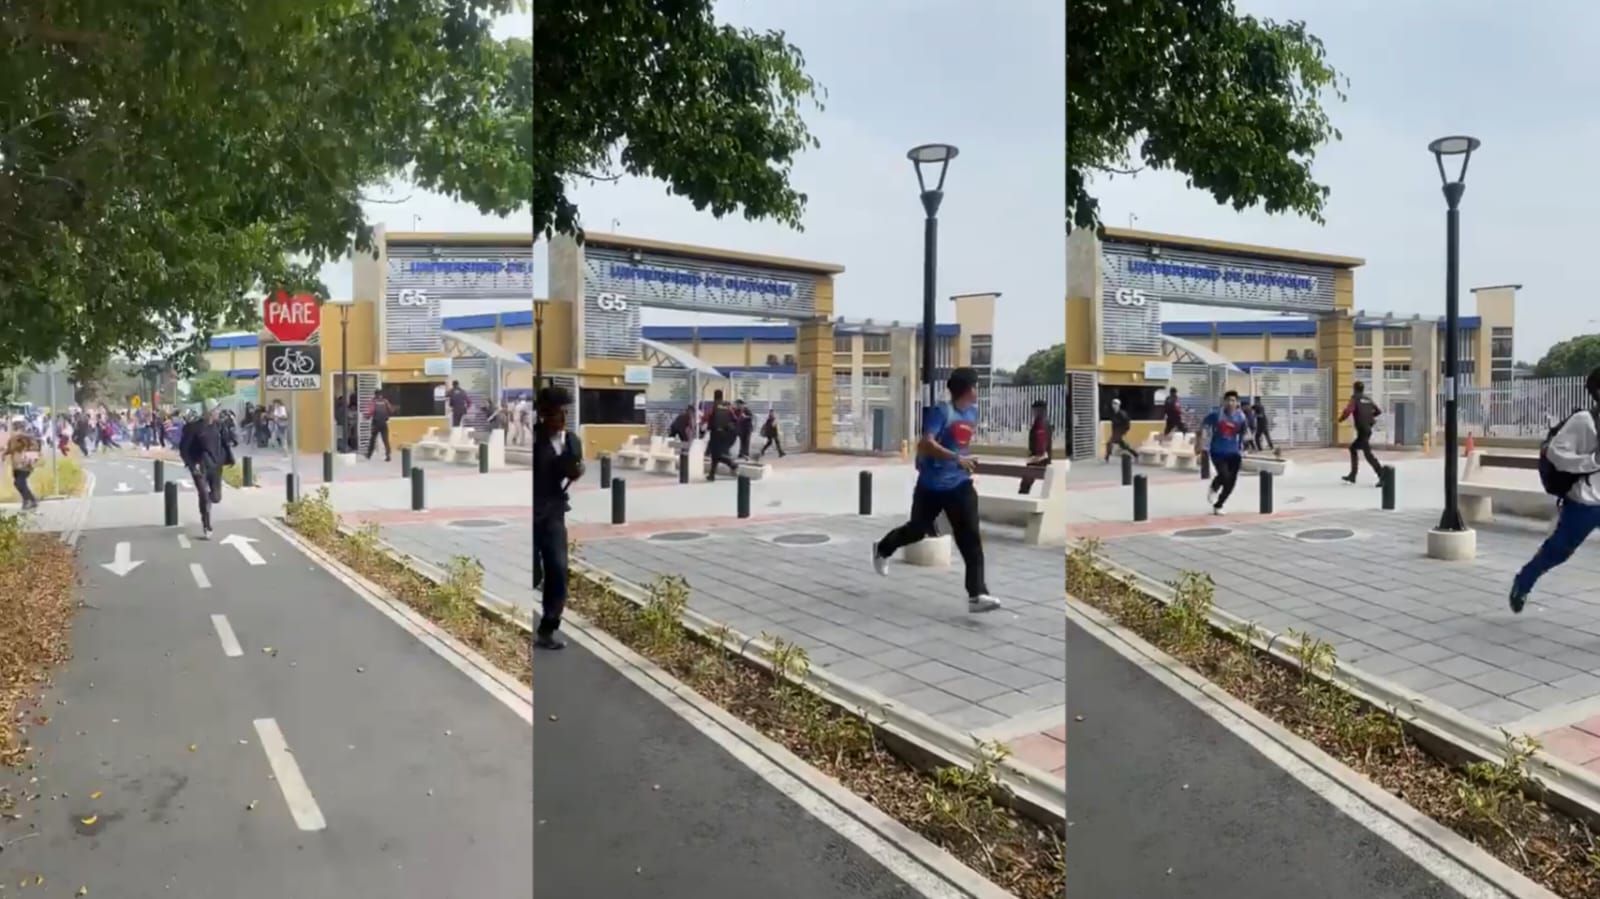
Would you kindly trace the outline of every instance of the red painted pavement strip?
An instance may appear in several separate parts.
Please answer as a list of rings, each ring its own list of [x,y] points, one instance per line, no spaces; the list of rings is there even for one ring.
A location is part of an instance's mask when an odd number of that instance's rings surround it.
[[[1015,758],[1039,770],[1064,777],[1066,766],[1065,723],[1046,731],[1021,737],[1010,742],[1008,747]]]
[[[1107,539],[1156,533],[1192,527],[1249,524],[1270,520],[1291,519],[1316,514],[1313,510],[1295,510],[1275,513],[1270,515],[1252,514],[1219,516],[1211,515],[1196,515],[1154,519],[1143,522],[1091,522],[1067,526],[1068,540],[1089,537]]]
[[[1537,740],[1543,750],[1559,758],[1584,768],[1593,773],[1600,773],[1600,737],[1586,731],[1577,726],[1569,726],[1556,729],[1538,736]]]

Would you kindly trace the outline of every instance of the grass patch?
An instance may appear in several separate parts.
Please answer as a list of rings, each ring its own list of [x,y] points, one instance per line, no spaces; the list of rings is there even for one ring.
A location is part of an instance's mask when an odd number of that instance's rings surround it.
[[[56,535],[25,532],[25,516],[0,514],[0,764],[19,767],[28,755],[27,733],[31,727],[45,725],[49,718],[35,706],[39,691],[47,684],[50,669],[68,660],[70,653],[68,635],[75,604],[76,568],[73,550],[60,542]],[[0,808],[8,807],[11,796],[0,791]]]
[[[292,529],[371,581],[380,586],[523,683],[532,686],[530,635],[514,624],[489,614],[476,604],[482,590],[482,568],[475,559],[457,555],[444,568],[444,577],[439,584],[427,579],[386,552],[377,524],[365,524],[349,534],[341,530],[342,521],[330,503],[328,487],[323,486],[312,494],[285,505],[285,521]]]
[[[36,464],[28,480],[30,489],[40,500],[54,496],[75,497],[81,495],[85,481],[83,469],[76,459],[69,457],[57,457],[54,474],[48,455]],[[3,476],[0,480],[0,503],[14,503],[21,501],[13,482],[13,471],[8,461],[4,467]]]
[[[1333,647],[1309,634],[1291,630],[1285,634],[1295,645],[1293,666],[1259,651],[1253,643],[1262,633],[1254,624],[1232,632],[1220,632],[1209,623],[1215,589],[1208,574],[1187,572],[1171,585],[1171,602],[1160,602],[1109,574],[1099,562],[1100,544],[1091,539],[1078,542],[1068,554],[1066,589],[1237,697],[1431,818],[1458,833],[1564,899],[1600,896],[1600,845],[1588,825],[1551,809],[1539,800],[1545,791],[1526,766],[1538,744],[1529,737],[1506,734],[1500,760],[1456,767],[1430,754],[1415,742],[1394,710],[1373,708],[1326,679],[1337,661]]]
[[[1057,899],[1065,893],[1064,829],[1052,832],[1016,815],[1002,802],[1004,786],[998,782],[997,766],[1007,751],[998,744],[976,742],[967,767],[947,767],[931,773],[918,771],[889,752],[861,717],[843,711],[798,684],[810,665],[804,648],[765,633],[760,637],[773,647],[771,662],[779,677],[696,636],[681,624],[691,591],[682,577],[658,578],[642,607],[619,595],[606,580],[574,575],[571,585],[571,606],[598,626],[742,720],[1021,899]],[[726,629],[710,636],[716,641],[728,637]]]

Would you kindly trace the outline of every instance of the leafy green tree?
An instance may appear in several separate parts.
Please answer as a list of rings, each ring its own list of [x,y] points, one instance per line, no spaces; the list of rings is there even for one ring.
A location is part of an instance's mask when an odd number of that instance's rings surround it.
[[[806,196],[789,186],[792,162],[797,152],[818,146],[800,114],[803,103],[817,101],[819,88],[804,71],[802,53],[781,34],[717,25],[711,0],[575,0],[540,5],[534,16],[538,52],[532,63],[534,181],[533,214],[535,235],[580,234],[580,213],[567,191],[576,180],[614,181],[626,174],[664,180],[670,192],[719,217],[741,210],[748,219],[773,219],[799,229]]]
[[[489,25],[516,0],[452,0],[123,0],[15,0],[0,18],[0,305],[8,314],[0,339],[0,367],[65,355],[76,365],[92,367],[115,355],[136,357],[188,328],[238,327],[254,318],[254,297],[275,286],[327,294],[314,275],[327,260],[370,248],[372,230],[361,209],[370,189],[402,178],[501,216],[523,209],[532,195],[530,45],[526,39],[496,41]]]
[[[1018,367],[1013,376],[1013,383],[1019,385],[1034,385],[1065,384],[1066,377],[1065,344],[1061,343],[1034,352]]]
[[[1572,338],[1554,345],[1546,353],[1534,366],[1534,376],[1541,378],[1572,376],[1585,376],[1591,371],[1600,367],[1600,335],[1591,334]]]
[[[1238,15],[1231,0],[1074,0],[1067,24],[1067,229],[1099,226],[1099,203],[1089,190],[1091,177],[1134,173],[1142,169],[1172,169],[1185,175],[1189,186],[1210,192],[1218,202],[1240,210],[1261,204],[1269,213],[1294,212],[1319,222],[1330,189],[1316,181],[1310,168],[1316,149],[1339,136],[1321,105],[1327,91],[1343,101],[1342,78],[1325,60],[1324,46],[1300,21],[1282,23]]]
[[[218,371],[207,371],[194,380],[190,382],[190,399],[197,401],[218,400],[235,394],[235,382],[226,373]]]

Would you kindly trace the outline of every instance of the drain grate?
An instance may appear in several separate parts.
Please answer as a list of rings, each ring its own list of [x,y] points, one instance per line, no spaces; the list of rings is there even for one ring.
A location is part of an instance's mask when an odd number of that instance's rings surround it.
[[[816,533],[791,533],[776,536],[770,539],[772,543],[785,546],[813,546],[825,544],[832,541],[832,537],[828,534]]]
[[[1220,527],[1201,527],[1180,530],[1173,533],[1173,537],[1184,539],[1200,539],[1222,537],[1232,533],[1232,529]]]
[[[707,538],[709,534],[705,532],[689,531],[668,531],[650,535],[647,540],[663,542],[690,542]]]
[[[1311,541],[1335,541],[1353,538],[1356,534],[1353,530],[1342,528],[1317,528],[1299,532],[1295,535],[1296,539]]]

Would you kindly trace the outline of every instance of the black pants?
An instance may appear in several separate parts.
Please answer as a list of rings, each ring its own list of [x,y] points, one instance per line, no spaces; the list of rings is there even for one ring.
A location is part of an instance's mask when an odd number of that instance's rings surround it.
[[[1262,427],[1255,432],[1254,443],[1255,447],[1258,451],[1262,449],[1263,442],[1269,448],[1275,449],[1275,445],[1271,438],[1269,428]]]
[[[751,435],[747,433],[739,433],[738,440],[739,449],[738,456],[742,459],[748,459],[750,454]]]
[[[1028,495],[1036,478],[1032,477],[1025,477],[1021,481],[1018,493],[1020,495]],[[1046,461],[1044,462],[1031,465],[1028,467],[1040,469],[1041,475],[1043,471],[1050,463]]]
[[[1370,446],[1371,433],[1370,429],[1358,429],[1355,438],[1349,446],[1349,451],[1351,467],[1348,479],[1353,481],[1358,476],[1360,456],[1364,455],[1366,460],[1376,474],[1382,476],[1382,466]]]
[[[563,516],[558,513],[535,518],[533,534],[536,563],[539,567],[542,605],[538,634],[551,635],[558,629],[568,596],[568,549],[566,524]]]
[[[28,508],[37,505],[37,500],[31,490],[29,483],[30,470],[17,470],[13,469],[13,483],[24,508]]]
[[[713,435],[708,442],[707,451],[707,456],[709,463],[708,479],[714,480],[718,465],[726,465],[732,474],[738,476],[738,467],[736,462],[729,454],[734,442],[731,437]]]
[[[770,449],[776,448],[780,457],[786,455],[781,443],[781,439],[778,435],[774,434],[766,437],[765,442],[758,455],[764,456]]]
[[[1221,508],[1234,491],[1242,463],[1242,457],[1238,455],[1218,455],[1212,454],[1210,458],[1214,473],[1211,483],[1211,490],[1219,491],[1215,506]]]
[[[463,423],[466,412],[463,410],[461,411],[452,411],[451,415],[452,427],[461,427]]]
[[[1162,436],[1164,438],[1168,436],[1174,431],[1187,435],[1188,431],[1186,424],[1180,419],[1170,419],[1166,421]]]
[[[371,421],[368,445],[366,449],[366,458],[371,458],[377,445],[378,439],[382,438],[386,462],[391,456],[391,448],[388,425],[387,421]]]
[[[1136,455],[1135,451],[1125,440],[1125,433],[1121,434],[1113,433],[1111,439],[1106,443],[1105,452],[1105,458],[1108,463],[1111,457],[1113,448],[1119,448],[1125,453],[1129,455]]]
[[[220,503],[221,499],[222,484],[221,467],[208,463],[191,468],[191,475],[198,498],[202,527],[207,530],[211,529],[211,511],[213,505]]]
[[[942,491],[931,490],[919,485],[914,491],[909,519],[906,523],[890,531],[880,539],[877,549],[878,556],[887,558],[903,547],[913,544],[936,532],[937,517],[943,512],[950,524],[955,545],[961,556],[965,567],[965,584],[970,599],[987,594],[984,567],[984,557],[978,519],[978,497],[972,483],[968,481],[960,487]]]

